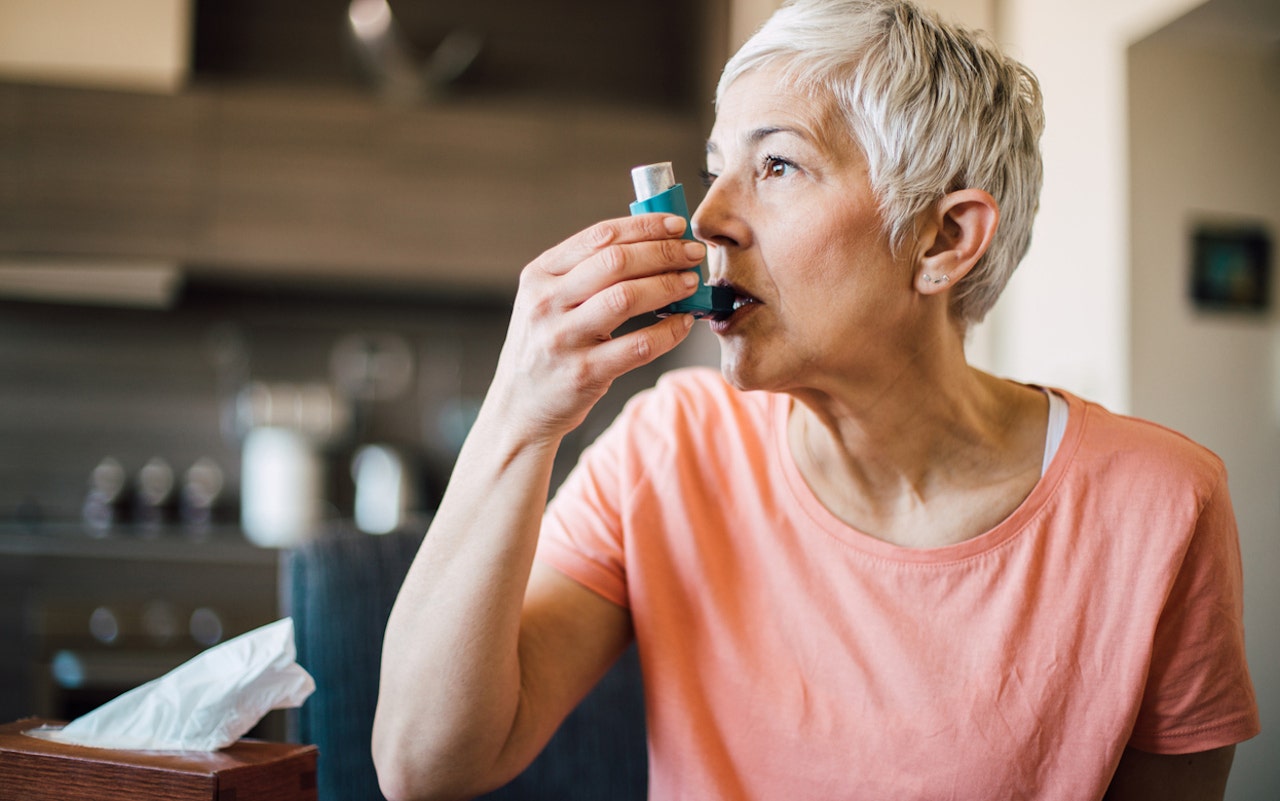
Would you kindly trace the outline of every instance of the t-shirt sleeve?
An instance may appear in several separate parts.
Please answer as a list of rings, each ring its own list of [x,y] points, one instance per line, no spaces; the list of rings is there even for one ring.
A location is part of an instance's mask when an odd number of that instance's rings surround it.
[[[1254,737],[1260,730],[1259,714],[1246,662],[1243,625],[1243,575],[1237,528],[1225,476],[1222,472],[1217,486],[1202,509],[1192,539],[1157,626],[1149,676],[1130,745],[1144,751],[1169,754],[1191,753],[1233,744]]]
[[[585,449],[579,461],[557,491],[544,514],[536,558],[612,602],[624,607],[628,606],[622,515],[623,465],[628,431],[633,424],[640,398],[629,402],[620,415],[598,439]]]

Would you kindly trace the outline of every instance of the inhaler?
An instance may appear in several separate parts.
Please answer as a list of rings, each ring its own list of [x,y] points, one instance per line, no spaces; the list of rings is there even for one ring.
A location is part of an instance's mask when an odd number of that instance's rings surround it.
[[[631,174],[637,200],[629,205],[632,215],[656,212],[678,214],[686,220],[686,227],[683,238],[691,241],[695,241],[683,186],[675,182],[672,164],[668,161],[633,168]],[[705,273],[700,265],[692,268],[700,277],[700,285],[696,293],[690,297],[657,310],[656,314],[663,317],[673,314],[690,313],[696,318],[722,319],[733,312],[734,291],[727,287],[705,285],[701,280],[705,280]]]

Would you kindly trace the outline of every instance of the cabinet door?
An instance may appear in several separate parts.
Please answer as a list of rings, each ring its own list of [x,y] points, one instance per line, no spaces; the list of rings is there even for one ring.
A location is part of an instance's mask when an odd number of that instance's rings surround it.
[[[141,94],[0,84],[0,163],[5,189],[0,192],[0,253],[10,254],[179,259],[187,253],[193,228],[201,166],[197,135],[206,107],[199,97]]]

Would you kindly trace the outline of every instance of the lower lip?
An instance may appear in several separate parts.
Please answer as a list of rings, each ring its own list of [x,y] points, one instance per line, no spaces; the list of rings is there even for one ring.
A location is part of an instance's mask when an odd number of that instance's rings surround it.
[[[753,312],[758,303],[750,303],[740,307],[731,314],[727,319],[717,320],[714,319],[709,321],[710,328],[712,332],[718,335],[722,335],[728,333],[739,324],[742,319]]]

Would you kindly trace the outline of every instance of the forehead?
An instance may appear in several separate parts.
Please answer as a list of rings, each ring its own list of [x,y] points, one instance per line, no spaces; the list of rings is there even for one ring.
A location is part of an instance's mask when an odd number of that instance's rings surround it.
[[[743,148],[749,149],[764,139],[777,135],[797,138],[823,150],[843,151],[852,141],[848,128],[833,97],[825,91],[801,88],[783,77],[781,67],[773,66],[746,72],[726,88],[720,100],[714,125],[707,146],[708,154],[720,154]]]

